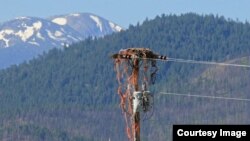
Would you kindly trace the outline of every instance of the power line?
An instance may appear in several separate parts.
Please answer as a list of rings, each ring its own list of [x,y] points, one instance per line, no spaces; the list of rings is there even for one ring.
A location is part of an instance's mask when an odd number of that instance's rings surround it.
[[[202,64],[213,65],[228,66],[237,67],[241,67],[250,68],[250,65],[233,64],[227,63],[221,63],[215,62],[203,61],[189,60],[174,58],[168,58],[167,62],[168,61],[177,62],[185,63],[189,63]]]
[[[250,65],[235,64],[227,63],[214,62],[206,61],[202,61],[186,59],[174,58],[169,57],[160,55],[152,54],[148,56],[141,57],[140,55],[136,54],[137,55],[126,54],[120,55],[122,54],[117,54],[113,55],[113,58],[128,59],[134,59],[151,60],[164,61],[168,62],[172,62],[187,63],[199,64],[214,65],[226,66],[237,67],[250,68]]]
[[[206,61],[204,61],[190,60],[175,58],[167,58],[165,61],[165,59],[149,58],[145,58],[148,59],[153,60],[157,60],[169,62],[173,62],[186,63],[200,64],[213,65],[227,66],[236,67],[250,68],[250,65],[235,64],[227,63],[212,62]]]
[[[238,98],[224,97],[209,96],[205,95],[201,95],[187,94],[173,93],[164,92],[160,92],[161,94],[166,95],[182,96],[191,97],[204,98],[215,99],[230,100],[241,101],[245,101],[250,102],[250,99]]]

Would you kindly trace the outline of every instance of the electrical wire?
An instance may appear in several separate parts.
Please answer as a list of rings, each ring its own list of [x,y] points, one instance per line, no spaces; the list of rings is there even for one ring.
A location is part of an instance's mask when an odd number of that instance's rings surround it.
[[[239,67],[250,68],[250,65],[233,64],[227,63],[221,63],[215,62],[203,61],[189,60],[174,58],[168,58],[167,62],[168,61],[176,62],[185,63],[191,63],[200,64],[215,65],[226,66]]]
[[[144,59],[156,60],[169,62],[173,62],[186,63],[200,64],[211,65],[217,65],[224,66],[239,67],[246,68],[250,68],[250,65],[235,64],[227,63],[212,62],[206,61],[204,61],[190,60],[175,58],[160,59],[156,58],[146,58]]]
[[[237,67],[250,68],[250,65],[235,64],[229,63],[214,62],[206,61],[202,61],[194,60],[186,59],[174,58],[158,55],[157,58],[147,58],[135,56],[127,55],[129,56],[122,56],[122,59],[134,59],[149,60],[153,60],[162,61],[171,62],[188,63],[198,64],[215,65],[226,66]]]
[[[250,99],[239,98],[225,97],[210,96],[204,95],[187,94],[174,93],[164,92],[160,92],[161,94],[166,95],[181,96],[191,97],[202,98],[217,99],[228,100],[241,101],[245,101],[250,102]]]

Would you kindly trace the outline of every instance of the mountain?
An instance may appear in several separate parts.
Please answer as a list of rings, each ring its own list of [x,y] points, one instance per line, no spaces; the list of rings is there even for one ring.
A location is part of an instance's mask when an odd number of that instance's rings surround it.
[[[57,47],[61,46],[75,42],[80,41],[84,39],[79,33],[68,26],[61,26],[52,22],[40,18],[28,17],[22,17],[3,23],[0,27],[0,46],[4,48],[13,47],[13,46],[26,47],[30,46],[39,47]]]
[[[50,20],[55,23],[64,26],[69,26],[80,33],[83,37],[92,37],[90,36],[98,37],[102,37],[108,34],[110,34],[114,32],[119,32],[123,29],[122,28],[114,23],[96,15],[88,13],[78,13],[74,14],[64,15],[51,17]]]
[[[34,57],[43,52],[53,48],[58,47],[69,46],[69,44],[75,43],[83,40],[89,37],[102,37],[109,34],[116,32],[121,32],[122,28],[114,23],[96,15],[88,13],[80,13],[76,14],[72,14],[61,16],[56,16],[52,18],[45,19],[33,17],[19,17],[15,19],[5,22],[0,25],[0,54],[5,62],[4,65],[0,65],[0,68],[6,67],[12,64],[17,64]],[[22,58],[17,57],[14,59],[9,54],[16,56],[23,56]],[[25,50],[24,54],[19,54],[21,49]],[[8,60],[14,60],[9,62]]]
[[[73,141],[112,140],[127,140],[125,128],[125,121],[119,105],[120,99],[117,93],[118,86],[114,69],[114,63],[110,56],[122,49],[133,47],[147,47],[157,53],[173,58],[179,58],[191,60],[221,62],[250,65],[250,59],[250,24],[235,21],[221,17],[210,15],[201,16],[193,13],[189,13],[178,16],[174,15],[161,15],[152,20],[146,20],[140,25],[131,26],[126,31],[96,39],[87,39],[64,49],[53,49],[33,60],[0,71],[0,126],[0,139],[25,141],[38,140],[54,141],[69,140]],[[146,141],[156,140],[161,141],[171,141],[172,124],[249,124],[250,120],[249,103],[241,101],[173,96],[163,95],[159,92],[167,92],[211,96],[241,98],[249,98],[250,73],[248,68],[244,68],[194,64],[170,62],[157,62],[158,70],[155,85],[150,85],[150,90],[154,95],[154,111],[152,116],[148,119],[142,116],[141,140]]]

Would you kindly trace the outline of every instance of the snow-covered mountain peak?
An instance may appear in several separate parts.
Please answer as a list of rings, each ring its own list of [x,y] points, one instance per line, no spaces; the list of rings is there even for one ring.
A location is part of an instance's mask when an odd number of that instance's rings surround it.
[[[116,24],[101,17],[91,13],[74,13],[72,14],[62,15],[58,16],[54,16],[47,19],[42,18],[30,17],[18,17],[0,24],[0,56],[6,56],[4,59],[4,57],[0,60],[6,60],[4,65],[0,64],[0,68],[7,67],[12,64],[19,64],[25,60],[29,60],[45,51],[47,51],[55,47],[69,47],[70,44],[83,40],[89,37],[94,38],[102,37],[109,34],[116,32],[121,32],[122,28]]]
[[[82,36],[87,37],[102,37],[108,34],[110,34],[114,32],[119,32],[123,29],[121,27],[116,24],[101,17],[91,13],[76,13],[72,14],[55,16],[49,19],[51,20],[51,21],[60,25],[67,25],[69,26],[80,33]]]
[[[61,46],[62,43],[69,44],[85,39],[81,37],[81,36],[78,32],[73,30],[71,27],[67,26],[61,26],[48,20],[39,18],[30,17],[27,17],[23,18],[15,18],[15,19],[2,24],[0,27],[0,47],[4,47],[4,48],[18,45],[25,44],[25,46],[31,46],[29,45],[36,46]]]
[[[18,45],[25,46],[31,46],[29,45],[36,46],[61,46],[66,44],[70,44],[74,42],[77,42],[86,38],[91,37],[102,37],[108,34],[115,32],[119,32],[123,29],[116,24],[101,17],[91,13],[75,13],[71,14],[57,16],[47,19],[38,18],[34,17],[18,17],[14,19],[1,24],[0,25],[0,48],[5,48]]]

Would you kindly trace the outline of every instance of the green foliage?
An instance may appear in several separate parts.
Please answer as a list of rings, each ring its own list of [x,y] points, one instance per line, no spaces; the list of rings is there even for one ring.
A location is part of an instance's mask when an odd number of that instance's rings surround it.
[[[241,23],[213,15],[201,16],[192,13],[179,16],[173,15],[165,16],[167,15],[158,16],[152,21],[147,20],[140,25],[130,26],[128,30],[98,39],[88,39],[64,49],[54,49],[38,58],[18,66],[13,66],[0,72],[0,118],[3,122],[0,131],[1,138],[3,139],[12,135],[19,135],[24,137],[20,140],[107,140],[126,140],[123,117],[118,107],[119,99],[116,93],[117,86],[113,64],[113,61],[110,56],[123,48],[134,47],[146,47],[151,49],[155,52],[172,57],[208,61],[226,61],[250,55],[250,27],[249,23]],[[152,118],[155,122],[148,121],[143,129],[143,139],[148,140],[169,140],[171,124],[182,123],[249,123],[247,108],[248,104],[232,102],[229,106],[227,102],[217,102],[201,99],[191,99],[167,97],[156,95],[155,113]],[[225,76],[223,79],[219,79],[221,75],[214,75],[219,80],[209,79],[203,73],[207,71],[209,66],[158,62],[160,68],[156,85],[152,88],[156,93],[160,91],[180,92],[184,93],[188,91],[204,94],[212,93],[221,89],[219,86],[223,86],[226,92],[232,93],[240,89],[243,96],[249,89],[249,77],[244,79],[241,85],[236,85],[232,82],[234,78]],[[22,118],[28,125],[23,125],[15,120]],[[236,75],[234,79],[242,72],[240,70],[232,73]],[[244,64],[249,62],[248,60],[243,60]],[[218,84],[217,88],[211,84]],[[10,128],[10,132],[3,131]],[[228,70],[228,76],[232,72]],[[25,138],[26,134],[29,138]]]

